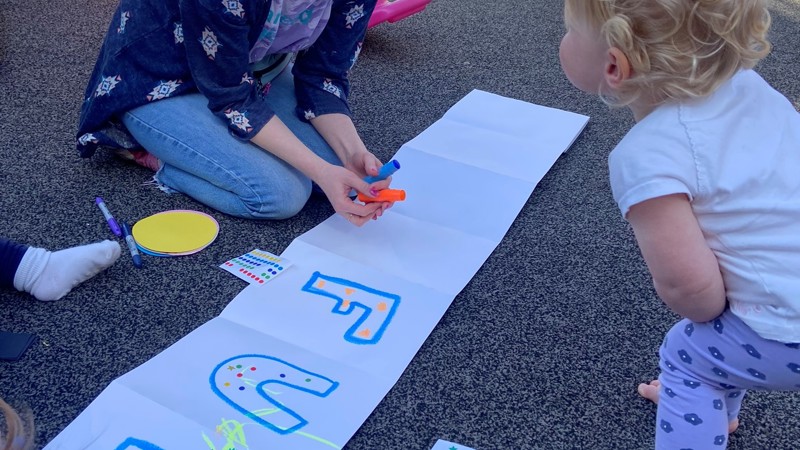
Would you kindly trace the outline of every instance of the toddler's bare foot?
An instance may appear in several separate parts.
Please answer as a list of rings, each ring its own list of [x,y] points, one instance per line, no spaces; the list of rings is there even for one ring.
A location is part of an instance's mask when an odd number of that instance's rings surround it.
[[[640,383],[637,388],[639,395],[646,399],[651,401],[656,404],[658,403],[659,394],[660,386],[660,381],[656,379],[648,383]]]
[[[644,398],[658,405],[660,385],[660,381],[656,379],[648,383],[640,383],[637,388],[638,394]],[[735,418],[729,422],[728,430],[728,434],[735,432],[739,425],[739,419]]]
[[[736,431],[739,425],[739,421],[738,417],[729,422],[728,430],[728,434],[731,434]]]

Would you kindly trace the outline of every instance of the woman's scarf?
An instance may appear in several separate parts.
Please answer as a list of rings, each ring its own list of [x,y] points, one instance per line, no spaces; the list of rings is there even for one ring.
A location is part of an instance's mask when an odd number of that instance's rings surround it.
[[[312,45],[324,29],[330,16],[332,0],[271,0],[270,10],[260,35],[250,52],[250,63],[262,60],[268,54],[296,52]]]

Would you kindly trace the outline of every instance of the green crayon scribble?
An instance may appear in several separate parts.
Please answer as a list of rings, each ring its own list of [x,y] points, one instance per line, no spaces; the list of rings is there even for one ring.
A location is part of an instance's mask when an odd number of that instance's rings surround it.
[[[227,420],[223,418],[221,424],[216,427],[217,433],[225,435],[226,443],[219,450],[237,450],[236,444],[241,444],[245,450],[250,447],[246,444],[246,439],[243,428],[244,424],[233,420]],[[210,450],[218,450],[209,437],[204,434],[203,432],[202,437],[204,441],[208,446]]]
[[[254,423],[244,423],[234,420],[222,418],[220,423],[216,428],[216,432],[224,437],[226,441],[223,447],[218,449],[209,437],[202,433],[202,438],[210,450],[226,450],[249,449],[246,439],[244,428],[247,425],[257,425]],[[299,431],[293,433],[310,439],[337,450],[341,450],[341,447],[332,442],[317,436]],[[281,411],[277,408],[267,408],[252,412],[259,417],[263,417]]]
[[[321,443],[330,447],[334,449],[340,450],[342,448],[340,447],[334,443],[319,437],[299,431],[298,431],[293,434],[297,434],[308,438]]]

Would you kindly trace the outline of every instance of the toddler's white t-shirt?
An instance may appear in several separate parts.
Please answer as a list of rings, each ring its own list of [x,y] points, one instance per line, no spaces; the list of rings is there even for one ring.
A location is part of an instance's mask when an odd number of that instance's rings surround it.
[[[788,343],[800,343],[800,115],[788,100],[752,70],[742,70],[708,97],[660,106],[634,126],[609,156],[610,180],[613,194],[623,215],[627,215],[630,206],[652,198],[678,193],[687,195],[709,246],[718,258],[731,310],[762,337]]]

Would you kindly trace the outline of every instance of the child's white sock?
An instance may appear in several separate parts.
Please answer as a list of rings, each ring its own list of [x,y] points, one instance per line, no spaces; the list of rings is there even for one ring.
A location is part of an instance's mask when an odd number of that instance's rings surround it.
[[[18,290],[30,293],[39,300],[57,300],[63,297],[79,284],[87,280],[114,263],[119,257],[121,253],[120,245],[116,241],[104,240],[104,241],[87,245],[79,246],[53,252],[40,248],[29,247],[22,259],[14,277],[14,287]]]

